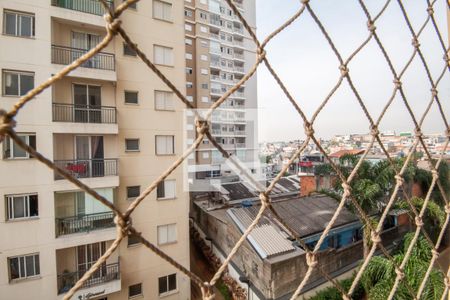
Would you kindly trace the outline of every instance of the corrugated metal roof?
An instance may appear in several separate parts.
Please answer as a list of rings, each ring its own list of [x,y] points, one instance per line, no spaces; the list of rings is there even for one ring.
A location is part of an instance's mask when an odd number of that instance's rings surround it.
[[[247,239],[262,258],[265,258],[296,250],[291,241],[287,240],[275,226],[263,217],[258,224],[249,235]],[[253,220],[254,217],[250,210],[242,208],[233,208],[228,210],[229,215],[243,233]],[[248,209],[254,208],[252,207]]]

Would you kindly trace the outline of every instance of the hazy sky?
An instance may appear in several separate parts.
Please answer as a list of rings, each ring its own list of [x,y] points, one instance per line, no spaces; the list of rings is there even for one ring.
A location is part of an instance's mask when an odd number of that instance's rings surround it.
[[[338,80],[340,74],[338,61],[319,29],[306,10],[292,25],[272,40],[266,48],[268,59],[300,106],[306,113],[309,118]],[[302,121],[263,64],[258,68],[259,134],[260,141],[274,141],[304,138]],[[357,0],[311,0],[310,4],[329,33],[337,48],[345,60],[368,36],[367,20]],[[350,73],[354,83],[374,119],[377,118],[393,91],[393,77],[374,39],[349,63]],[[369,124],[348,85],[345,81],[316,120],[315,127],[318,136],[327,138],[337,134],[360,133],[368,132]],[[411,36],[396,0],[392,0],[384,14],[376,22],[377,32],[392,59],[397,72],[403,67],[413,52]],[[290,0],[256,0],[257,12],[257,35],[261,40],[296,12],[301,6],[300,1]],[[431,97],[429,81],[419,57],[417,55],[402,80],[406,95],[416,115],[422,115]],[[421,48],[430,67],[434,79],[444,68],[443,52],[430,21],[420,38]],[[380,130],[411,131],[414,127],[401,98],[397,96],[380,125]],[[403,1],[416,32],[427,16],[425,0]],[[439,117],[436,104],[434,104],[423,126],[425,133],[444,132],[444,123]],[[448,70],[437,89],[446,115],[450,119],[450,76]],[[438,0],[435,6],[435,15],[446,45],[448,44],[447,31],[446,0]],[[386,1],[380,0],[365,0],[372,16],[376,15]]]

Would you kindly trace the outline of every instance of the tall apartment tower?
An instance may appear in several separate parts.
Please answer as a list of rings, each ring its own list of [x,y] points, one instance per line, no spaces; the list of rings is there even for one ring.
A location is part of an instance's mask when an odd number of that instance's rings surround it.
[[[230,8],[225,0],[185,0],[186,83],[186,92],[189,100],[193,102],[193,106],[200,110],[207,109],[244,76],[254,64],[256,59],[255,45],[239,19]],[[258,171],[257,118],[257,105],[256,74],[225,101],[213,115],[211,121],[211,131],[214,138],[221,144],[223,148],[243,162],[254,174]],[[224,181],[236,179],[236,175],[223,158],[221,153],[217,150],[207,141],[203,141],[195,155],[190,158],[188,169],[191,189],[207,189],[212,178],[216,178]],[[255,0],[235,0],[234,3],[251,27],[255,30]],[[195,138],[195,129],[187,132],[188,144]]]
[[[16,130],[24,141],[115,204],[123,211],[139,193],[162,173],[182,151],[183,123],[183,106],[156,75],[144,65],[131,49],[125,45],[120,37],[116,37],[103,51],[41,93],[21,110],[17,118]],[[112,243],[116,235],[112,212],[91,197],[26,153],[7,138],[0,146],[3,155],[0,160],[0,293],[0,299],[60,299]],[[1,108],[9,110],[20,97],[96,45],[106,34],[103,8],[97,0],[0,0],[2,32],[0,36]],[[114,253],[75,295],[72,299],[127,299],[131,298],[154,299],[190,299],[190,282],[186,277],[133,238],[126,238]],[[175,0],[148,0],[137,3],[121,15],[122,27],[157,66],[181,91],[185,92],[184,2]],[[132,223],[146,238],[183,265],[189,268],[188,197],[182,186],[182,169],[177,169],[157,190],[146,198],[132,215]],[[123,1],[117,0],[109,5],[118,5]]]

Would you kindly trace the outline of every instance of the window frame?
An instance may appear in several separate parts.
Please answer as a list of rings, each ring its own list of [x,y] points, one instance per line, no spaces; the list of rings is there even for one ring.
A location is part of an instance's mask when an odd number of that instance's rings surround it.
[[[173,9],[173,4],[169,2],[158,0],[153,0],[152,3],[152,17],[153,19],[168,22],[173,23],[173,17],[172,13]],[[163,6],[163,16],[161,17],[155,16],[155,3],[159,3],[158,2],[162,4]],[[165,10],[164,9],[164,5],[166,5],[170,7],[170,16],[167,20],[164,15]]]
[[[155,111],[175,111],[175,107],[174,94],[172,91],[156,90],[154,90],[154,107]],[[158,107],[157,103],[157,94],[160,94],[158,93],[164,94],[164,108],[162,108]],[[172,102],[168,104],[168,102]],[[169,94],[170,96],[167,95]]]
[[[143,296],[143,294],[142,283],[138,283],[130,285],[128,287],[128,299],[132,299]],[[136,287],[134,286],[139,286],[140,288],[140,293],[135,295],[130,295],[130,288],[132,287]]]
[[[137,54],[131,47],[128,43],[123,42],[123,56],[128,57],[137,57]],[[128,54],[127,52],[128,50]]]
[[[140,152],[140,139],[138,138],[125,138],[125,152]],[[138,146],[136,150],[132,149],[128,149],[127,145],[127,141],[131,141],[132,140],[137,140],[137,146]]]
[[[164,245],[174,244],[177,243],[178,236],[177,229],[177,223],[171,223],[169,224],[158,225],[157,228],[157,244],[161,246]],[[164,228],[165,227],[166,228],[166,232],[165,241],[163,242],[160,241],[160,229]],[[176,237],[172,240],[169,239],[169,228],[174,228],[174,237]]]
[[[155,135],[155,155],[158,156],[171,156],[175,155],[175,136],[173,135]],[[158,137],[171,137],[172,139],[172,152],[170,153],[159,153],[158,150]],[[167,141],[166,142],[167,144]]]
[[[3,143],[2,156],[4,160],[25,160],[34,158],[34,157],[24,150],[18,146],[17,145],[14,140],[13,141],[10,137],[6,137]],[[18,133],[16,134],[20,137],[25,136],[25,143],[36,150],[36,145],[37,141],[36,134],[34,133]],[[23,157],[16,157],[14,156],[14,152],[15,146],[19,147],[19,149],[23,150],[25,152],[25,156]],[[33,148],[30,144],[30,137],[33,136],[34,138],[34,146]],[[9,155],[7,158],[6,153],[7,149],[9,149]]]
[[[139,105],[139,92],[137,91],[128,90],[124,90],[124,104],[129,105]],[[127,98],[126,96],[128,92],[128,94],[135,93],[136,95],[136,103],[132,102],[127,102]]]
[[[35,219],[39,218],[39,200],[38,193],[25,193],[23,194],[13,194],[5,195],[6,213],[6,221],[15,221],[24,220]],[[14,214],[14,207],[15,203],[14,199],[19,197],[23,197],[24,211],[24,216],[22,217],[15,217]],[[30,211],[30,196],[36,196],[37,208],[37,215],[31,216]]]
[[[157,44],[154,44],[153,47],[153,56],[154,64],[157,65],[170,67],[174,67],[175,65],[174,48]],[[161,48],[163,51],[163,62],[157,62],[156,57],[156,50],[157,48]],[[166,61],[166,52],[164,52],[168,50],[170,50],[171,58],[171,64],[168,64]]]
[[[139,185],[135,185],[131,186],[127,186],[126,188],[126,192],[127,200],[133,200],[139,196],[141,192],[141,186]],[[138,188],[138,191],[137,196],[134,196],[130,197],[129,192],[129,190],[132,188]]]
[[[12,256],[7,258],[8,273],[9,281],[9,282],[13,282],[25,280],[35,278],[39,278],[41,275],[40,268],[41,270],[40,263],[40,256],[39,252],[35,252],[37,253],[32,253],[28,254]],[[11,262],[13,259],[17,259],[18,263],[18,269],[19,277],[17,278],[12,278]],[[29,276],[27,274],[27,267],[26,258],[28,257],[33,257],[33,268],[34,274]],[[24,273],[25,271],[25,276],[20,276],[21,270],[22,272],[21,264],[24,264],[23,269]],[[37,265],[36,262],[36,256],[38,261]],[[36,265],[39,266],[36,269]]]
[[[35,72],[16,70],[6,69],[2,69],[2,96],[7,97],[20,97],[28,93],[28,90],[25,94],[21,94],[21,86],[22,78],[21,80],[22,75],[27,76],[31,76],[33,80],[33,84],[31,89],[30,90],[34,88],[35,84]],[[5,86],[6,80],[6,76],[9,72],[9,74],[14,74],[18,76],[17,89],[18,94],[6,94],[6,84]]]
[[[161,297],[173,294],[178,292],[178,278],[177,273],[174,273],[159,277],[158,278],[158,295]],[[175,276],[175,288],[171,290],[170,287],[169,283],[169,279],[171,276]],[[166,282],[165,282],[167,290],[164,292],[160,293],[161,288],[160,283],[161,279],[165,279]]]
[[[26,38],[34,39],[35,37],[35,31],[36,27],[35,24],[35,20],[36,18],[34,13],[19,11],[7,9],[3,9],[3,17],[2,34],[8,36]],[[25,35],[21,35],[22,23],[18,21],[19,17],[23,17],[21,16],[31,17],[30,27],[30,31],[31,35],[29,36]],[[6,32],[7,25],[6,20],[6,14],[11,14],[15,15],[15,25],[14,23],[15,34],[10,34]]]
[[[159,183],[158,184],[156,188],[156,199],[159,200],[173,200],[177,198],[176,195],[176,180],[174,179],[168,179],[164,180]],[[169,183],[173,183],[173,195],[167,196],[166,194],[167,189],[166,182]],[[158,191],[160,187],[161,183],[163,186],[164,197],[159,197],[158,195]]]

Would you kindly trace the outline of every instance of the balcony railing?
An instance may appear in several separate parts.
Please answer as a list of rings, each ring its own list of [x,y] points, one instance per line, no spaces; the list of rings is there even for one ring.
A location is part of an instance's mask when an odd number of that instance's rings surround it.
[[[102,213],[98,213],[83,215],[61,218],[55,218],[56,233],[56,237],[63,235],[65,235],[84,232],[88,232],[101,229],[113,227],[115,226],[113,219],[114,219],[114,212],[104,212]]]
[[[82,287],[83,288],[87,288],[120,279],[120,265],[118,261],[117,263],[107,264],[102,265],[90,278],[86,280]],[[74,272],[68,272],[61,274],[57,275],[58,294],[62,294],[68,292],[76,283],[86,272],[88,270],[81,270]]]
[[[73,177],[78,178],[105,177],[106,176],[118,176],[118,168],[117,159],[80,159],[78,160],[55,160],[54,163],[59,167],[69,172]],[[55,180],[65,179],[63,177],[55,173]]]
[[[51,55],[52,63],[57,64],[67,65],[71,63],[89,51],[89,50],[67,47],[62,46],[52,45],[52,51]],[[81,65],[81,67],[115,71],[115,59],[114,54],[109,53],[99,52],[87,61]]]
[[[87,13],[101,16],[106,13],[105,9],[99,0],[52,0],[52,5],[55,6],[68,9]],[[110,8],[113,8],[113,1],[107,0],[107,2]]]
[[[113,124],[117,123],[117,116],[115,107],[103,106],[92,106],[71,104],[57,103],[53,103],[53,122],[63,122],[86,123]]]
[[[234,53],[233,56],[236,60],[237,59],[243,60],[244,59],[244,55],[239,53]]]

